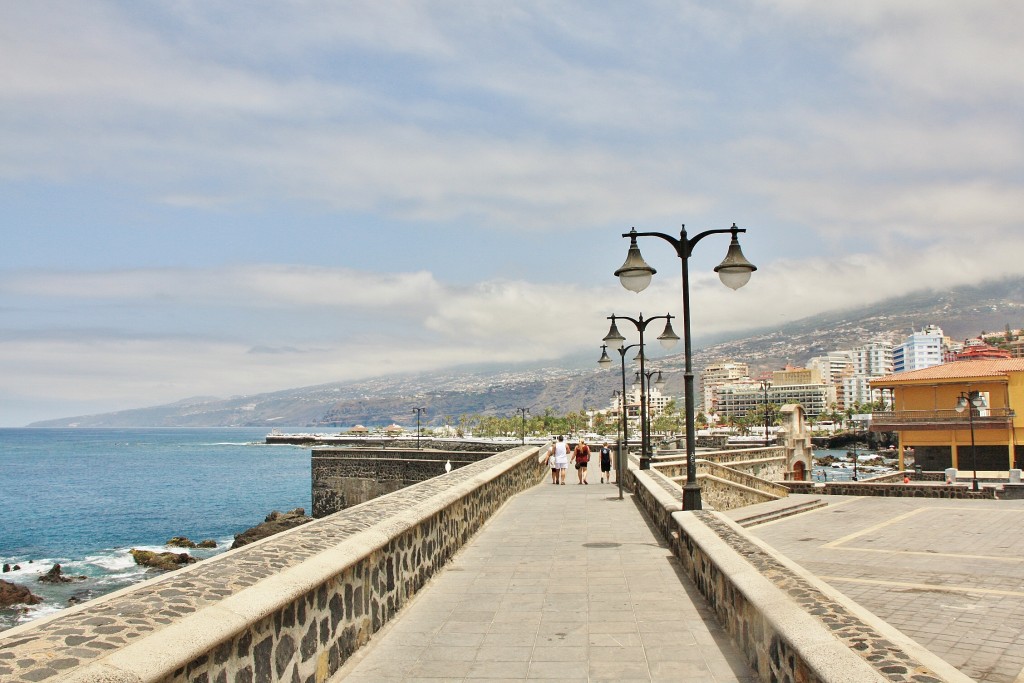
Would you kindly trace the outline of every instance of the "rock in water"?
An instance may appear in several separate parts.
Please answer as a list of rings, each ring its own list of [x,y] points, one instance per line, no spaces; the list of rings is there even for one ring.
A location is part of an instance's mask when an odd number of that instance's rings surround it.
[[[65,583],[76,581],[82,581],[86,579],[86,576],[66,576],[62,574],[61,564],[55,563],[47,573],[39,577],[38,581],[45,583],[50,583],[54,584]]]
[[[29,589],[23,586],[0,579],[0,607],[8,607],[16,605],[31,605],[40,603],[43,599],[33,594]]]
[[[217,547],[216,541],[212,539],[208,539],[202,541],[197,544],[196,548],[209,549],[213,549]]]
[[[196,548],[196,543],[183,536],[177,536],[172,538],[165,543],[165,546],[187,548]]]
[[[134,559],[136,564],[166,571],[173,571],[187,564],[195,563],[197,560],[186,553],[177,553],[167,552],[157,553],[143,550],[131,549],[130,552]]]
[[[313,519],[305,515],[304,508],[297,508],[284,514],[274,510],[267,516],[264,522],[237,535],[230,549],[238,548],[275,534],[301,525],[309,522]]]

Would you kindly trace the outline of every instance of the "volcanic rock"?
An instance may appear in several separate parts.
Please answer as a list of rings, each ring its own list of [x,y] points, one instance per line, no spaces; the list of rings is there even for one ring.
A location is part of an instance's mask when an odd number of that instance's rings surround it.
[[[165,544],[167,546],[185,548],[196,548],[196,543],[183,536],[177,536],[168,540]]]
[[[131,549],[130,553],[138,565],[168,571],[173,571],[187,564],[195,563],[197,560],[186,553],[178,553],[166,552],[158,553],[150,551]]]
[[[0,579],[0,607],[8,607],[16,605],[31,605],[40,603],[43,599],[33,594],[29,589],[23,586]]]
[[[47,573],[39,577],[38,581],[45,583],[50,583],[54,584],[85,580],[87,577],[83,575],[75,576],[66,576],[62,574],[61,564],[55,563]]]
[[[284,513],[274,510],[266,517],[264,522],[239,534],[235,535],[231,550],[254,542],[278,533],[312,521],[312,517],[306,516],[304,508],[297,508],[289,512]]]

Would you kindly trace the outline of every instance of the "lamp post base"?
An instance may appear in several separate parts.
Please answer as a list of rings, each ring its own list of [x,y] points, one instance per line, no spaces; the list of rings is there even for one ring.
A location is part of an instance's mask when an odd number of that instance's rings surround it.
[[[648,455],[643,455],[640,459],[640,470],[649,470],[651,467],[651,457]]]
[[[973,479],[972,482],[972,490],[976,492],[980,490],[979,485],[979,483],[977,479]]]
[[[683,486],[683,511],[702,510],[701,491],[700,485],[695,482],[691,484],[689,482]]]

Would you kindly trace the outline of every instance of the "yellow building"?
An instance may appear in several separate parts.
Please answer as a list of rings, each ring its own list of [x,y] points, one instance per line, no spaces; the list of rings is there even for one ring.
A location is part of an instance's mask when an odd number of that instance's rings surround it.
[[[873,413],[871,431],[899,432],[901,460],[906,448],[913,449],[915,463],[930,471],[954,467],[961,471],[1007,472],[1010,468],[1024,465],[1024,359],[964,360],[891,375],[871,380],[870,387],[891,394],[892,411]],[[960,399],[975,396],[980,407],[967,410]]]

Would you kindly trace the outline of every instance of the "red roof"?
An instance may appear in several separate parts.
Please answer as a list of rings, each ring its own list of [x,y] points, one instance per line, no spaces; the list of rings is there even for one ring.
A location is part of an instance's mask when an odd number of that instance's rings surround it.
[[[869,381],[872,387],[878,387],[910,383],[919,383],[927,381],[934,381],[991,378],[1005,378],[1010,372],[1024,372],[1024,358],[1013,358],[1009,359],[985,359],[963,360],[934,366],[918,370],[892,374]]]

